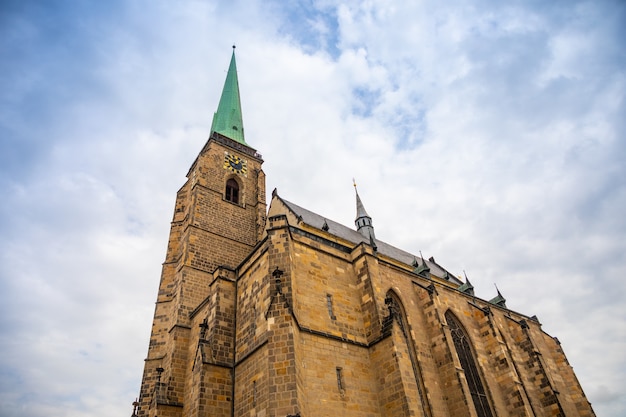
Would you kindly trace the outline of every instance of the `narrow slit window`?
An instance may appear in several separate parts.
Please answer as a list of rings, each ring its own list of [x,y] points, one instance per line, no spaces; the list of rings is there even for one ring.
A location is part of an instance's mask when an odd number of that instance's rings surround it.
[[[225,198],[226,200],[236,204],[239,204],[239,185],[235,179],[231,178],[226,183],[226,187]]]
[[[326,297],[328,313],[330,317],[332,320],[336,320],[336,316],[334,315],[333,308],[332,296],[331,294],[327,294]]]
[[[251,329],[253,337],[255,336],[256,330],[256,325],[257,311],[256,306],[253,306],[253,315],[251,323]]]
[[[344,389],[344,386],[342,373],[342,369],[341,367],[337,367],[336,370],[336,374],[338,390],[341,392],[339,393],[343,393]]]
[[[253,381],[253,389],[252,398],[253,406],[256,406],[257,400],[257,382],[255,381]]]

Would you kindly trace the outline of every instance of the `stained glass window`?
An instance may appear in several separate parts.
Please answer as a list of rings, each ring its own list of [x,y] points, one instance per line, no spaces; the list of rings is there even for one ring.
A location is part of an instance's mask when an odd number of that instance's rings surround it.
[[[453,314],[447,310],[445,317],[452,335],[455,348],[462,368],[463,368],[473,402],[475,406],[478,417],[492,417],[492,414],[487,397],[469,342],[467,335],[462,326]]]

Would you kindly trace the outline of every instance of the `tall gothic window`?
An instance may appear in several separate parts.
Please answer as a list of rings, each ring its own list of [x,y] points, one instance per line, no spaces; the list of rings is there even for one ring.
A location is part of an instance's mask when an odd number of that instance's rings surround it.
[[[455,316],[450,311],[446,311],[445,317],[452,335],[454,346],[465,374],[469,389],[478,417],[492,417],[492,413],[488,401],[487,397],[469,342],[467,334]]]
[[[236,204],[239,204],[239,185],[235,179],[231,178],[226,182],[226,187],[225,198],[226,200]]]
[[[395,320],[398,324],[407,347],[409,356],[418,390],[419,398],[422,408],[423,416],[428,417],[432,416],[432,411],[427,401],[426,388],[422,376],[422,372],[415,346],[410,336],[410,330],[405,310],[399,297],[391,290],[389,290],[386,297],[385,302],[389,310],[389,317],[392,321]]]

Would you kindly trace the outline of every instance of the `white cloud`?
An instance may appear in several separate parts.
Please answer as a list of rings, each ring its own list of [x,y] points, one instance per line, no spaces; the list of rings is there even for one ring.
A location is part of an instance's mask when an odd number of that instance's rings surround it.
[[[0,281],[3,297],[0,415],[109,415],[129,412],[138,390],[175,193],[207,136],[225,75],[232,43],[236,43],[246,140],[264,155],[268,191],[277,186],[282,197],[350,226],[356,213],[351,180],[354,176],[379,238],[404,249],[434,257],[457,275],[465,269],[481,297],[492,298],[495,281],[513,310],[538,315],[546,331],[558,337],[598,415],[622,416],[626,401],[614,388],[625,383],[623,277],[626,194],[624,100],[626,80],[621,40],[623,8],[612,2],[555,3],[542,8],[522,3],[473,2],[401,4],[387,1],[314,3],[303,15],[278,3],[160,2],[114,5],[105,11],[60,7],[55,16],[67,30],[58,34],[30,8],[14,14],[3,30],[0,59],[7,75],[1,83],[0,130],[4,135],[0,154],[21,156],[3,165]],[[307,31],[297,33],[297,19],[303,19]]]

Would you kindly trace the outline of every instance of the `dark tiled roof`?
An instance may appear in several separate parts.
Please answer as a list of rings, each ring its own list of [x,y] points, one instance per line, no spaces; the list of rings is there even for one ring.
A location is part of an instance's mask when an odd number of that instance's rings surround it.
[[[278,197],[295,215],[308,225],[322,230],[326,229],[324,225],[326,224],[328,228],[326,232],[355,244],[355,246],[363,242],[369,244],[369,239],[357,231],[335,222],[279,197]],[[449,281],[454,284],[459,285],[464,283],[448,272],[442,267],[435,262],[430,260],[425,260],[418,256],[411,254],[377,239],[375,241],[378,253],[411,266],[417,259],[421,266],[424,262],[430,269],[430,273],[436,276]]]

